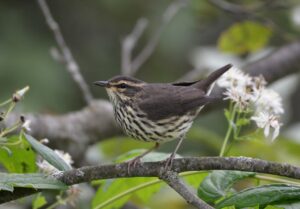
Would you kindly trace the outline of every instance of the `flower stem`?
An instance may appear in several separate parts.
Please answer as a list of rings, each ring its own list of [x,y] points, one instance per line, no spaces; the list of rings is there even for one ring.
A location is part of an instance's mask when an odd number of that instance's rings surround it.
[[[255,177],[256,178],[260,180],[269,181],[279,183],[281,183],[295,185],[300,186],[300,182],[298,181],[286,179],[281,178],[274,176],[270,176],[262,174],[256,174]]]
[[[10,104],[7,110],[4,114],[3,116],[3,120],[5,120],[10,112],[13,110],[16,105],[16,104],[17,103],[14,102],[10,103]]]
[[[9,99],[5,101],[1,103],[0,102],[0,107],[3,106],[4,106],[11,102],[12,100],[13,99]]]
[[[233,129],[234,123],[234,121],[233,123],[236,113],[236,107],[233,107],[233,111],[232,109],[230,120],[229,123],[229,127],[228,127],[226,135],[224,140],[222,146],[219,156],[222,157],[224,156],[226,148],[227,145]]]
[[[13,126],[6,129],[1,132],[0,133],[0,137],[3,137],[9,133],[10,133],[17,129],[21,126],[22,123],[21,122],[17,122],[17,123],[13,125]]]

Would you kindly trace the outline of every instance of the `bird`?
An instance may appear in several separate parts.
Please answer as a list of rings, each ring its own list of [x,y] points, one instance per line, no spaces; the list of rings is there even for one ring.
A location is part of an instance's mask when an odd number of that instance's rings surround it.
[[[107,80],[94,82],[96,86],[104,87],[113,106],[116,123],[121,127],[126,134],[135,139],[147,142],[154,142],[154,146],[140,155],[129,161],[128,172],[131,166],[135,167],[137,163],[140,163],[141,158],[157,148],[163,143],[174,140],[179,140],[177,145],[174,151],[166,161],[166,168],[171,168],[173,160],[186,134],[192,125],[194,120],[203,106],[218,100],[219,98],[207,95],[212,84],[222,75],[233,66],[228,64],[211,73],[207,78],[191,82],[157,83],[149,83],[129,76],[119,75]]]

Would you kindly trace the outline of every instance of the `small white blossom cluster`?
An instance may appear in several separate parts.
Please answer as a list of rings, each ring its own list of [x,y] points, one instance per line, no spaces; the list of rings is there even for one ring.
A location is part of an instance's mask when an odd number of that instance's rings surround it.
[[[40,162],[37,162],[37,165],[41,172],[44,173],[48,175],[55,175],[61,172],[45,160],[41,160]],[[63,151],[59,150],[54,150],[55,153],[60,157],[69,165],[73,164],[73,161],[69,153],[64,153]]]
[[[15,92],[13,96],[13,101],[16,102],[20,101],[24,96],[29,89],[29,86],[27,86],[22,89]]]
[[[236,104],[240,111],[245,110],[249,108],[253,109],[254,113],[250,120],[255,121],[256,125],[260,128],[264,129],[264,136],[269,137],[273,140],[279,135],[280,126],[282,125],[279,121],[280,114],[284,112],[282,105],[282,100],[278,93],[273,90],[266,88],[266,82],[263,77],[251,77],[243,72],[237,68],[231,68],[231,69],[218,79],[217,84],[221,87],[226,89],[224,94],[226,99],[230,99]]]
[[[30,132],[31,130],[31,126],[30,128],[31,122],[31,121],[27,119],[23,122],[23,123],[21,127],[27,131]]]

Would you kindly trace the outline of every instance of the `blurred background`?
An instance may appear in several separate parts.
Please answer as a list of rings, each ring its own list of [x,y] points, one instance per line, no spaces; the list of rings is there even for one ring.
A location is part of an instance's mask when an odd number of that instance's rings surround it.
[[[219,1],[201,0],[190,0],[179,10],[169,23],[163,27],[158,43],[152,54],[135,76],[149,82],[171,82],[184,77],[193,70],[194,76],[187,76],[187,80],[195,80],[223,65],[231,63],[241,68],[249,63],[268,55],[280,47],[298,41],[300,33],[300,2],[296,0],[286,0],[263,1],[249,0],[241,2],[237,0],[227,1],[233,4],[238,4],[244,8],[249,8],[248,13],[231,13],[213,3]],[[10,0],[0,2],[0,78],[1,88],[0,101],[4,101],[17,89],[29,84],[30,90],[25,99],[18,107],[20,112],[46,113],[58,115],[81,109],[86,105],[79,89],[61,63],[54,60],[49,51],[57,44],[36,1],[26,1]],[[175,1],[153,0],[149,1],[131,0],[123,1],[111,0],[83,1],[49,0],[48,3],[54,17],[59,24],[64,38],[80,67],[82,73],[95,97],[107,99],[106,91],[92,86],[93,81],[107,79],[120,73],[121,65],[121,40],[131,32],[139,18],[144,17],[149,21],[148,25],[133,51],[133,56],[137,55],[161,25],[163,15],[167,7]],[[272,144],[263,138],[256,140],[235,143],[227,155],[250,156],[270,160],[299,164],[300,150],[300,128],[299,117],[300,93],[299,76],[295,73],[270,84],[283,98],[285,113],[282,119],[283,125],[280,137]],[[179,153],[185,156],[209,156],[218,155],[227,127],[222,108],[200,116],[189,133]],[[113,160],[119,155],[136,148],[146,148],[152,146],[121,136],[106,140],[87,148],[87,159],[90,164]],[[141,204],[133,197],[128,208],[134,208],[133,204],[140,208],[180,208],[190,208],[174,192],[164,189],[148,203]],[[162,146],[160,151],[171,152],[174,148],[176,141]],[[93,190],[88,189],[89,193],[84,198],[82,205],[92,197]],[[248,28],[251,32],[244,34],[243,27]],[[172,203],[167,207],[165,202]]]

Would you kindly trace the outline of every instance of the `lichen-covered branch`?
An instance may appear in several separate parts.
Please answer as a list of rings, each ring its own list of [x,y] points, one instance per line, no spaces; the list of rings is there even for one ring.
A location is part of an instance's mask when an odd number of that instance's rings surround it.
[[[296,179],[300,179],[300,167],[295,166],[285,163],[281,163],[271,162],[264,160],[242,157],[191,157],[189,158],[180,158],[174,159],[172,166],[171,171],[177,173],[188,171],[215,170],[235,170],[271,174]],[[56,177],[67,185],[72,185],[91,181],[99,179],[106,179],[130,177],[161,177],[165,167],[165,161],[159,161],[157,162],[146,162],[139,164],[128,172],[128,163],[106,165],[88,166],[64,172],[60,176]],[[31,195],[34,191],[30,190],[26,193],[23,188],[20,188],[23,192],[19,192],[17,187],[13,192],[1,192],[0,204],[1,203],[22,197],[23,196]]]
[[[194,206],[199,209],[213,209],[213,207],[212,207],[205,202],[194,194],[188,186],[184,183],[182,179],[179,178],[178,173],[173,172],[171,171],[167,171],[169,172],[165,172],[159,177],[178,193],[190,204]]]

